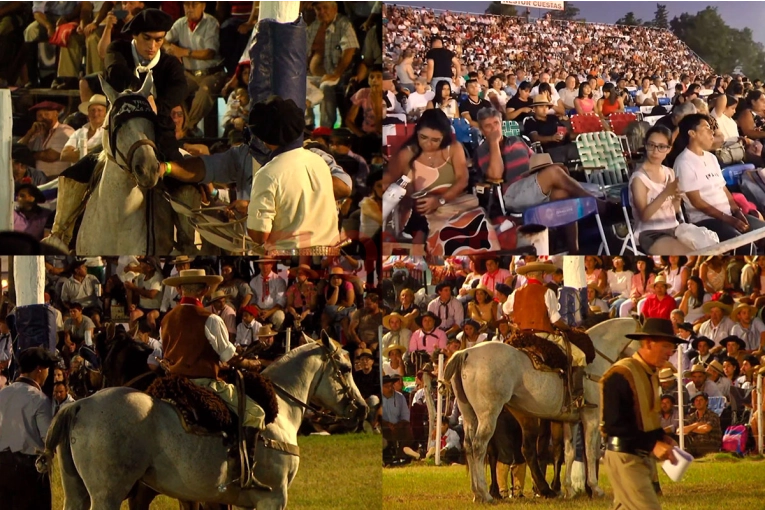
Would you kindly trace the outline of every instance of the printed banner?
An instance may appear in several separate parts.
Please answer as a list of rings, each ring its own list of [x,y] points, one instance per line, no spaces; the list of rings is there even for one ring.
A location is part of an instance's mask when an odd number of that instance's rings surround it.
[[[502,4],[513,5],[530,8],[534,8],[552,10],[564,10],[564,1],[546,0],[529,0],[527,1],[521,0],[518,1],[501,1]]]

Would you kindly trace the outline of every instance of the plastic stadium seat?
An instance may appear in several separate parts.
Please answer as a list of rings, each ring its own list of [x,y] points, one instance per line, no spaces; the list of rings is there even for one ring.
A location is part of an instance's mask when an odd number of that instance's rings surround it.
[[[660,97],[662,98],[658,98],[658,101],[659,105],[663,106],[667,106],[671,104],[671,99],[667,97]]]
[[[597,132],[580,134],[576,139],[576,145],[588,182],[595,182],[603,186],[626,185],[627,179],[628,166],[624,156],[621,143],[618,136],[612,132],[601,131]]]
[[[564,226],[594,215],[596,220],[602,243],[598,251],[600,254],[604,249],[606,254],[610,254],[598,211],[596,198],[584,197],[557,201],[546,203],[526,209],[523,214],[523,223],[541,225],[551,228]]]
[[[463,144],[470,144],[472,141],[470,130],[470,125],[467,120],[462,118],[452,120],[452,126],[454,130],[457,141]]]
[[[755,169],[755,165],[742,163],[727,166],[721,170],[727,186],[731,187],[740,185],[741,175],[744,173]]]
[[[640,113],[640,107],[638,106],[634,106],[630,107],[625,107],[625,112],[636,113],[634,114]]]

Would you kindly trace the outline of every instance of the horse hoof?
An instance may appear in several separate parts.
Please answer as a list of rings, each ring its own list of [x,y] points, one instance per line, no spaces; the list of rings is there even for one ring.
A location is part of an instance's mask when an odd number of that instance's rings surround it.
[[[605,492],[599,487],[597,487],[593,490],[592,494],[592,498],[601,498],[605,496]]]
[[[555,491],[551,490],[546,490],[542,492],[541,496],[546,499],[550,499],[559,497],[558,496],[558,495]]]

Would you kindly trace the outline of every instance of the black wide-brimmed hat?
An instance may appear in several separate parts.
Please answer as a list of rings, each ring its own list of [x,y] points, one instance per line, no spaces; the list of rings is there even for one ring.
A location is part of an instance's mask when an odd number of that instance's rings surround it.
[[[747,346],[745,342],[739,337],[734,335],[730,335],[722,339],[718,344],[726,348],[728,342],[736,342],[741,350],[745,350]]]
[[[671,321],[666,319],[652,318],[646,318],[639,330],[634,333],[625,335],[628,339],[639,340],[650,338],[658,338],[678,344],[688,343],[675,335],[673,326]]]
[[[698,345],[701,341],[702,342],[706,343],[710,349],[714,347],[714,341],[704,336],[703,336],[695,338],[691,343],[691,347],[695,350],[698,350]]]
[[[142,10],[131,19],[122,29],[122,33],[134,35],[147,32],[167,32],[173,27],[173,20],[170,15],[158,9],[151,8],[147,8]]]
[[[270,96],[266,102],[260,102],[253,105],[249,117],[249,127],[251,134],[267,144],[278,146],[284,146],[294,141],[301,136],[305,127],[305,120],[303,112],[292,99],[284,99],[278,96]]]
[[[438,328],[441,324],[441,318],[437,316],[437,315],[430,311],[426,311],[415,319],[415,322],[421,329],[422,325],[422,319],[426,317],[432,318],[435,322],[434,328]]]

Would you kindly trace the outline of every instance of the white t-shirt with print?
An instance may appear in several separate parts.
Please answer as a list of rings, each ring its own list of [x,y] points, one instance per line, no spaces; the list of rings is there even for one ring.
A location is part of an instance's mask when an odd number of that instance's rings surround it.
[[[679,193],[687,193],[693,191],[699,191],[701,198],[711,206],[725,214],[731,215],[730,204],[725,189],[726,184],[722,174],[722,171],[716,158],[712,153],[704,152],[702,156],[698,156],[686,148],[677,158],[674,165],[674,169],[677,176]],[[685,195],[684,199],[689,223],[695,223],[712,218],[695,208]]]

